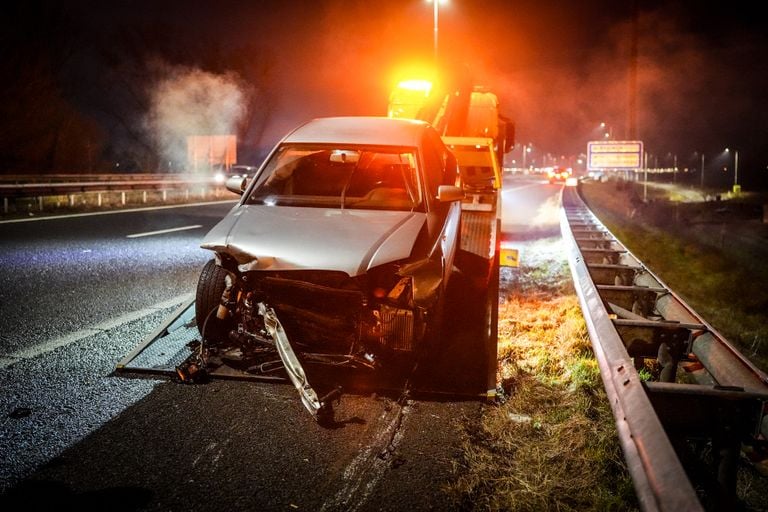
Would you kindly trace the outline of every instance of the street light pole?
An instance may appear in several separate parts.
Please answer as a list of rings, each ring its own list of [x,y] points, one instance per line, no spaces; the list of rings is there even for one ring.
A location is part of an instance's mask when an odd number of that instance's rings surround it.
[[[740,188],[738,185],[738,150],[734,150],[734,175],[733,190],[734,194],[738,194]],[[725,152],[730,154],[730,149],[726,147]]]
[[[677,183],[676,182],[677,166],[677,154],[673,155],[673,182]]]
[[[644,157],[644,172],[643,195],[643,202],[646,203],[647,201],[647,194],[648,172],[648,163],[649,156],[646,151]]]
[[[433,16],[434,46],[434,59],[436,63],[438,59],[438,32],[439,0],[431,0],[433,4]]]

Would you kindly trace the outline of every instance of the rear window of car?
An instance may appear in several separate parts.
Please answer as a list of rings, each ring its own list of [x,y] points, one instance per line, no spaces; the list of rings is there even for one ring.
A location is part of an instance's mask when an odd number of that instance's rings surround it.
[[[246,203],[274,206],[332,207],[358,209],[406,210],[421,210],[422,200],[415,148],[390,147],[309,145],[305,144],[283,144],[274,152],[248,196]]]

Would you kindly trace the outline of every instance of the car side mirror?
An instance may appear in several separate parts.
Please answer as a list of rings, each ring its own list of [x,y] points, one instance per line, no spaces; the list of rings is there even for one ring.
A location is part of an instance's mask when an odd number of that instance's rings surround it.
[[[247,187],[247,177],[235,176],[227,179],[225,183],[225,187],[230,191],[242,195]]]
[[[461,200],[465,197],[464,191],[460,187],[449,185],[440,185],[438,188],[437,200],[441,202],[450,202],[454,201]]]

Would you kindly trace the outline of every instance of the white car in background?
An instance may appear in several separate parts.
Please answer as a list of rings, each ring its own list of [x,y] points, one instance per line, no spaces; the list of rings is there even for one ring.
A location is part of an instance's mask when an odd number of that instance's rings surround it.
[[[242,199],[206,236],[201,246],[215,253],[200,275],[196,298],[196,318],[206,350],[223,357],[236,353],[248,367],[257,367],[263,359],[278,355],[308,410],[318,418],[330,413],[330,397],[321,398],[309,383],[303,366],[313,364],[374,369],[416,357],[439,332],[445,295],[459,243],[462,192],[456,160],[432,126],[420,121],[372,117],[319,118],[298,127],[277,144],[253,179],[231,178],[227,188],[242,194]]]

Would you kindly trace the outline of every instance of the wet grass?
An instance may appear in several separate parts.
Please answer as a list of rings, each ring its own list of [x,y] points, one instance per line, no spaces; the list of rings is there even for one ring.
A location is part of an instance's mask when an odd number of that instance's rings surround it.
[[[690,230],[685,222],[675,222],[662,212],[668,211],[669,204],[651,204],[650,210],[633,216],[627,207],[629,192],[617,184],[609,182],[584,186],[581,191],[590,208],[625,246],[711,325],[762,370],[768,369],[768,269],[760,252],[768,250],[768,243],[754,245],[749,229],[759,233],[766,231],[758,222],[744,230],[744,224],[749,221],[739,217],[722,223],[730,243],[718,243],[716,234],[714,242],[711,236]],[[737,488],[740,510],[768,510],[768,460],[765,453],[745,444],[742,451],[737,477]],[[706,443],[691,449],[704,465],[711,464],[711,445]],[[741,243],[740,239],[746,232],[748,244]],[[728,206],[733,211],[740,206]]]
[[[744,245],[735,234],[735,222],[743,233],[744,224],[751,221],[757,233],[762,233],[765,229],[758,222],[735,218],[705,226],[707,230],[692,230],[685,211],[681,222],[674,222],[668,203],[656,202],[642,214],[631,216],[630,199],[631,191],[612,182],[587,184],[582,187],[582,193],[589,206],[601,220],[646,266],[679,295],[700,315],[762,370],[768,371],[768,266],[764,263],[768,250],[768,240],[764,240],[760,250],[760,237],[755,237],[758,247]],[[729,210],[736,210],[738,206],[728,205]]]
[[[530,243],[522,253],[523,265],[517,269],[502,269],[499,329],[499,370],[505,399],[486,411],[480,424],[466,425],[464,435],[461,478],[450,487],[462,510],[581,510],[637,510],[632,482],[625,468],[615,429],[614,420],[602,384],[560,242],[559,238]]]

